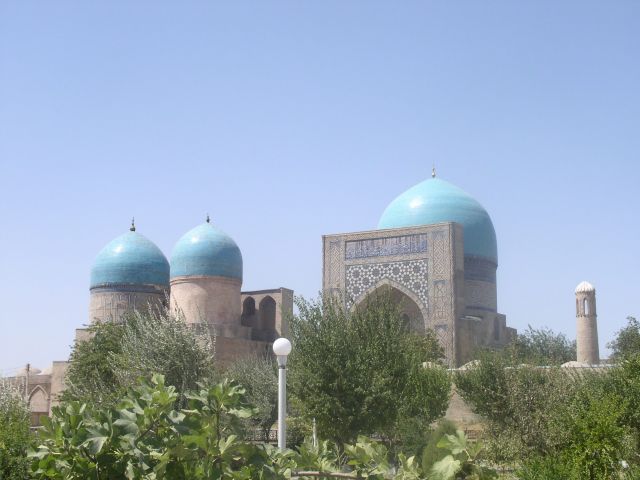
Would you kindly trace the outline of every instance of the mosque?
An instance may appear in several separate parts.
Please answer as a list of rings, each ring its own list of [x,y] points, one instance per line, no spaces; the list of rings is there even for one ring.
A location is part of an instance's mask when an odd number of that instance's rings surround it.
[[[371,293],[386,292],[397,302],[407,324],[416,332],[434,331],[444,350],[446,364],[451,368],[459,367],[469,361],[477,347],[502,347],[515,338],[516,330],[507,326],[505,315],[498,312],[496,273],[498,265],[498,251],[495,230],[489,215],[480,203],[460,188],[437,177],[434,170],[430,178],[410,188],[392,201],[383,212],[375,229],[367,231],[324,235],[322,283],[324,292],[337,296],[348,308],[359,308]],[[207,220],[183,235],[175,245],[169,261],[154,243],[136,231],[133,221],[129,231],[111,241],[98,253],[91,270],[89,290],[89,323],[119,321],[128,312],[162,306],[178,309],[188,324],[207,329],[216,336],[216,361],[230,362],[240,357],[269,351],[274,338],[287,335],[287,318],[293,311],[293,290],[285,288],[246,292],[241,291],[243,276],[242,254],[235,240]],[[24,388],[33,413],[32,424],[38,425],[40,416],[48,414],[64,384],[64,372],[68,362],[59,361],[46,370],[28,369],[10,380]],[[576,291],[578,361],[588,365],[599,363],[594,288],[584,281]],[[77,329],[76,342],[88,338],[86,329]]]
[[[517,333],[506,325],[506,317],[498,312],[496,276],[498,261],[496,234],[490,217],[484,208],[466,192],[450,183],[437,177],[434,170],[431,178],[416,185],[395,198],[383,212],[376,229],[370,231],[323,236],[323,287],[325,291],[334,292],[342,296],[348,306],[360,304],[371,292],[387,290],[401,305],[404,317],[414,330],[420,332],[431,329],[435,332],[445,352],[447,362],[452,368],[468,362],[477,347],[506,345]]]

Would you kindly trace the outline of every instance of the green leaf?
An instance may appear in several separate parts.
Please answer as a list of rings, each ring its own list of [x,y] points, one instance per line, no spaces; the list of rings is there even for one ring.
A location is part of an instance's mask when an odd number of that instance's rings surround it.
[[[437,446],[440,448],[447,449],[454,455],[460,454],[467,449],[467,440],[465,435],[462,430],[457,430],[455,435],[446,434],[438,443]]]
[[[98,454],[102,449],[105,443],[108,438],[107,436],[92,436],[94,437],[89,437],[86,441],[82,443],[82,446],[86,447],[92,455]]]
[[[451,455],[447,455],[446,457],[439,461],[434,464],[431,470],[429,477],[430,480],[450,480],[454,479],[456,474],[461,468],[461,462],[457,460]]]

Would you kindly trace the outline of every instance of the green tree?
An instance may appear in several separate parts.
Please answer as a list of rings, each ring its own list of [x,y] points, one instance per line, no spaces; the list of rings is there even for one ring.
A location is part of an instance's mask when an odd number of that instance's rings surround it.
[[[76,342],[73,346],[70,357],[70,362],[65,377],[66,388],[62,395],[62,399],[83,399],[97,404],[114,403],[123,390],[117,377],[111,360],[122,353],[122,340],[124,333],[124,323],[119,323],[106,322],[94,324],[88,327],[89,340]]]
[[[629,458],[631,447],[629,428],[622,423],[625,407],[625,401],[617,395],[602,388],[604,382],[584,383],[566,409],[561,409],[561,425],[568,431],[568,446],[564,447],[565,457],[571,465],[575,479],[596,480],[604,480],[615,478],[621,471],[621,461]]]
[[[569,340],[563,333],[557,333],[550,329],[546,328],[535,329],[529,325],[527,329],[522,333],[518,334],[512,343],[499,351],[507,364],[514,365],[524,364],[544,366],[555,365],[560,365],[569,361],[576,360],[576,342]],[[482,350],[476,353],[476,359],[482,355]]]
[[[267,439],[269,432],[277,419],[278,382],[277,367],[275,362],[271,357],[252,356],[235,361],[223,374],[236,381],[245,388],[247,401],[257,409],[256,415],[246,420],[247,428],[260,430],[264,438]]]
[[[485,352],[478,363],[467,370],[456,372],[455,382],[457,390],[474,411],[486,419],[489,453],[495,461],[512,461],[538,455],[552,454],[566,441],[567,431],[558,423],[559,407],[571,401],[581,383],[588,377],[599,375],[584,371],[580,376],[572,370],[558,367],[511,366],[500,352]]]
[[[626,356],[615,369],[614,367],[610,374],[610,381],[607,386],[607,390],[615,393],[619,398],[624,399],[623,406],[625,407],[623,413],[622,423],[632,429],[635,434],[637,443],[640,447],[640,354]]]
[[[211,380],[214,373],[214,340],[208,330],[200,330],[186,323],[180,311],[159,310],[146,312],[134,312],[127,317],[124,323],[120,349],[120,353],[110,355],[110,360],[116,379],[120,385],[129,386],[134,384],[140,376],[148,378],[155,372],[163,375],[167,384],[175,387],[179,393],[196,388],[199,383]]]
[[[396,442],[399,436],[398,421],[403,417],[419,418],[429,423],[444,414],[448,404],[450,385],[448,374],[442,367],[424,367],[423,362],[435,362],[443,353],[431,335],[421,338],[409,332],[397,306],[388,295],[371,296],[370,301],[354,310],[347,310],[339,300],[327,297],[311,302],[297,299],[299,313],[289,322],[294,348],[288,365],[291,373],[291,390],[304,417],[316,419],[320,435],[340,443],[351,441],[359,434],[379,433]]]
[[[68,372],[66,377],[67,389],[63,395],[63,399],[113,405],[129,386],[136,384],[138,377],[150,378],[152,373],[158,372],[164,375],[166,383],[176,387],[179,393],[196,387],[198,383],[211,378],[213,371],[214,344],[208,332],[201,332],[186,324],[180,314],[165,310],[136,312],[127,315],[120,323],[105,322],[89,326],[89,339],[75,344],[72,350]]]
[[[19,392],[9,384],[0,384],[0,479],[15,480],[27,479],[28,465],[26,454],[30,441],[30,434],[29,430],[30,420],[28,407]]]
[[[627,316],[627,325],[616,333],[616,338],[607,344],[607,347],[612,351],[611,358],[617,361],[621,360],[624,358],[640,354],[640,323],[634,316]]]

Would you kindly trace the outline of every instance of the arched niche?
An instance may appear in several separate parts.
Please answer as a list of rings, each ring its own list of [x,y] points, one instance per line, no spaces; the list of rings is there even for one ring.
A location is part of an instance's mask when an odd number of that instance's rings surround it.
[[[260,324],[260,328],[266,331],[275,331],[276,313],[276,303],[274,299],[270,296],[265,296],[261,301],[259,305]]]
[[[384,280],[366,292],[360,299],[354,307],[359,308],[366,304],[367,300],[378,295],[382,296],[388,295],[393,303],[398,305],[401,317],[410,330],[416,333],[425,333],[425,310],[419,302],[416,296],[402,287],[387,280]]]
[[[36,386],[32,391],[29,397],[29,407],[31,412],[38,413],[45,413],[49,411],[49,405],[48,396],[44,390],[40,386]]]
[[[249,296],[243,301],[241,319],[241,323],[243,326],[254,327],[256,326],[256,310],[255,299]]]

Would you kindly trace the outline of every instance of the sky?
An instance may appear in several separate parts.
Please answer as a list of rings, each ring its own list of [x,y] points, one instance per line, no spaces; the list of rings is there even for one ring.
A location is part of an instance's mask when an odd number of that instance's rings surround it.
[[[429,177],[434,163],[439,176],[473,195],[490,213],[499,240],[498,309],[516,329],[546,326],[575,339],[575,285],[586,279],[596,287],[601,352],[630,315],[640,315],[638,189],[640,174],[640,3],[635,0],[426,1],[138,1],[114,0],[110,2],[3,0],[0,11],[0,374],[9,375],[28,362],[40,368],[68,357],[75,330],[88,322],[89,274],[94,257],[108,241],[126,231],[134,215],[139,232],[154,241],[169,258],[175,241],[210,214],[214,223],[236,239],[244,258],[244,290],[287,287],[308,298],[321,290],[321,235],[374,229],[386,205],[406,189]]]

